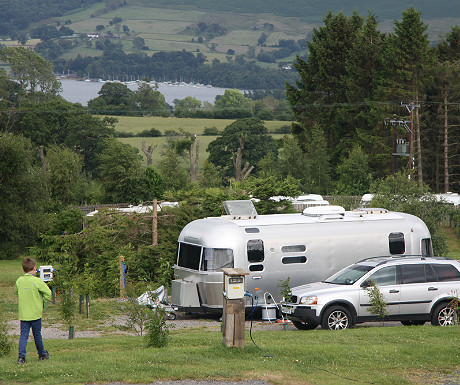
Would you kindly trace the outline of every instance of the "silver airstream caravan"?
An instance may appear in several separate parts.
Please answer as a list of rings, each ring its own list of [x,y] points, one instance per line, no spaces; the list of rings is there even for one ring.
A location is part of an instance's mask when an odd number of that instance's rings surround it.
[[[373,256],[394,255],[432,255],[431,237],[428,229],[422,220],[412,215],[371,208],[347,211],[338,206],[310,207],[301,213],[289,214],[258,215],[251,201],[228,201],[223,203],[228,215],[195,220],[185,226],[179,236],[177,258],[174,267],[175,278],[172,282],[172,304],[187,312],[222,312],[223,268],[230,267],[241,268],[250,273],[246,278],[246,290],[256,298],[260,306],[264,305],[265,293],[270,293],[277,303],[280,299],[280,282],[290,277],[290,287],[325,279],[339,270],[361,259]],[[251,306],[251,299],[247,297],[247,306]]]

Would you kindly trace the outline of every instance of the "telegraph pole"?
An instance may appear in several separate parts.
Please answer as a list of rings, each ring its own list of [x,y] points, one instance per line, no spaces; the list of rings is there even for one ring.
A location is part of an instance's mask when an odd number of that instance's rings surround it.
[[[396,173],[396,157],[399,155],[404,156],[408,156],[405,152],[402,151],[398,152],[398,144],[396,128],[398,126],[404,127],[409,134],[409,157],[408,167],[410,171],[412,168],[412,154],[410,150],[410,146],[412,134],[411,126],[410,128],[407,124],[412,122],[410,121],[398,120],[396,114],[394,114],[392,119],[385,119],[385,126],[389,123],[393,125],[393,141],[392,164],[392,171],[394,176]],[[400,144],[403,145],[404,140],[402,140]]]
[[[411,171],[414,167],[413,146],[413,139],[412,135],[414,131],[413,114],[415,109],[421,106],[413,103],[415,102],[405,103],[401,102],[401,106],[406,107],[406,108],[410,115],[410,119],[409,121],[410,125],[409,146],[409,150],[410,154],[409,161],[410,163],[409,168]],[[421,151],[421,145],[420,132],[421,131],[417,130],[417,172],[419,181],[421,181],[422,177]]]

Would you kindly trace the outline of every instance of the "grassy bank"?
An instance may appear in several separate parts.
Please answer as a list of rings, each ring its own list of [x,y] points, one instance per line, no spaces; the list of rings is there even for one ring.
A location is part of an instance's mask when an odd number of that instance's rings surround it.
[[[0,384],[68,384],[101,383],[118,381],[130,383],[146,383],[162,380],[190,379],[199,380],[233,380],[260,379],[275,384],[386,384],[427,384],[442,383],[452,372],[459,369],[459,350],[456,342],[460,336],[460,327],[445,328],[425,326],[413,327],[358,328],[339,332],[318,330],[310,331],[272,331],[254,332],[253,337],[260,349],[252,343],[247,334],[245,349],[223,347],[220,332],[193,330],[178,330],[172,332],[169,346],[163,349],[145,348],[142,337],[126,336],[111,336],[99,338],[66,340],[47,340],[46,345],[51,353],[51,359],[40,363],[35,356],[30,355],[29,362],[23,366],[16,365],[14,356],[0,358]]]
[[[51,355],[51,360],[38,362],[32,341],[29,342],[28,362],[23,366],[16,365],[17,336],[13,339],[14,345],[11,354],[0,358],[0,384],[76,384],[118,382],[131,383],[149,383],[155,381],[186,379],[201,380],[240,380],[257,379],[280,385],[299,384],[389,384],[393,385],[454,383],[459,380],[460,352],[458,345],[460,326],[440,328],[429,325],[414,327],[393,326],[389,327],[368,327],[361,325],[356,328],[337,332],[318,329],[310,331],[284,331],[281,324],[279,330],[269,331],[254,330],[249,335],[249,324],[246,328],[246,345],[243,349],[223,347],[221,331],[216,328],[202,327],[171,330],[169,346],[162,349],[146,348],[143,337],[121,334],[122,329],[113,323],[113,316],[120,314],[119,301],[99,299],[92,301],[90,318],[80,314],[75,318],[76,338],[72,340],[62,339],[48,339],[44,342]],[[21,273],[19,259],[14,261],[0,261],[1,315],[7,319],[16,319],[16,298],[11,290],[15,280]],[[44,317],[44,326],[62,323],[59,313],[59,298],[55,304],[47,303]],[[103,333],[103,337],[89,338],[80,338],[78,333],[85,330],[96,330]]]

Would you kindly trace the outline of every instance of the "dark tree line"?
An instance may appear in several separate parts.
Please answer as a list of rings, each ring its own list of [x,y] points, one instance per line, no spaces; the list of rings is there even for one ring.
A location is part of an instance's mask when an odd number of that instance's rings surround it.
[[[83,76],[106,79],[117,79],[122,80],[126,77],[146,77],[157,81],[172,80],[210,84],[217,87],[245,89],[284,89],[286,81],[293,82],[298,78],[294,72],[263,69],[254,63],[241,60],[237,62],[223,63],[216,60],[211,64],[204,64],[206,59],[204,55],[200,53],[196,55],[190,52],[179,51],[175,52],[158,52],[150,56],[140,53],[127,54],[119,50],[111,51],[106,49],[101,57],[85,57],[79,56],[74,59],[66,60],[58,60],[54,62],[55,71],[59,73],[73,72]]]
[[[100,0],[57,0],[35,1],[9,0],[2,3],[0,15],[0,35],[10,36],[15,39],[19,31],[26,29],[32,23],[44,20],[53,17],[63,16],[66,12],[76,9],[91,6],[89,5],[102,1]]]
[[[412,7],[403,12],[401,21],[395,21],[393,33],[385,34],[379,31],[376,17],[370,14],[365,18],[355,13],[351,17],[329,13],[324,20],[324,25],[314,30],[312,41],[308,43],[309,55],[306,61],[298,58],[295,65],[301,80],[287,86],[287,97],[293,109],[296,122],[293,126],[293,133],[305,152],[309,150],[305,147],[315,131],[320,130],[332,164],[338,164],[349,156],[353,148],[360,146],[368,158],[373,178],[392,174],[393,126],[389,121],[412,121],[406,124],[395,124],[397,139],[405,140],[409,147],[414,162],[408,161],[408,157],[397,156],[396,169],[410,174],[420,182],[427,182],[436,191],[460,191],[460,157],[459,152],[460,118],[459,59],[460,28],[456,26],[438,41],[437,45],[431,46],[426,32],[427,26],[421,21],[419,12]]]

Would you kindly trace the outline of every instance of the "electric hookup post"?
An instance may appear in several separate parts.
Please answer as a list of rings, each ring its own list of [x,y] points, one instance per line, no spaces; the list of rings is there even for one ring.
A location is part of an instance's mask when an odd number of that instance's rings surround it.
[[[39,273],[39,278],[43,281],[48,283],[53,281],[54,274],[55,270],[52,265],[48,265],[44,266],[40,266],[37,270],[38,275]],[[55,297],[56,291],[54,285],[51,285],[52,295],[52,303],[55,304]]]
[[[222,330],[223,334],[223,343],[228,346],[244,347],[245,313],[245,303],[244,299],[245,289],[245,276],[249,274],[240,268],[223,268],[224,277],[223,300],[223,316],[222,318],[223,326]]]

